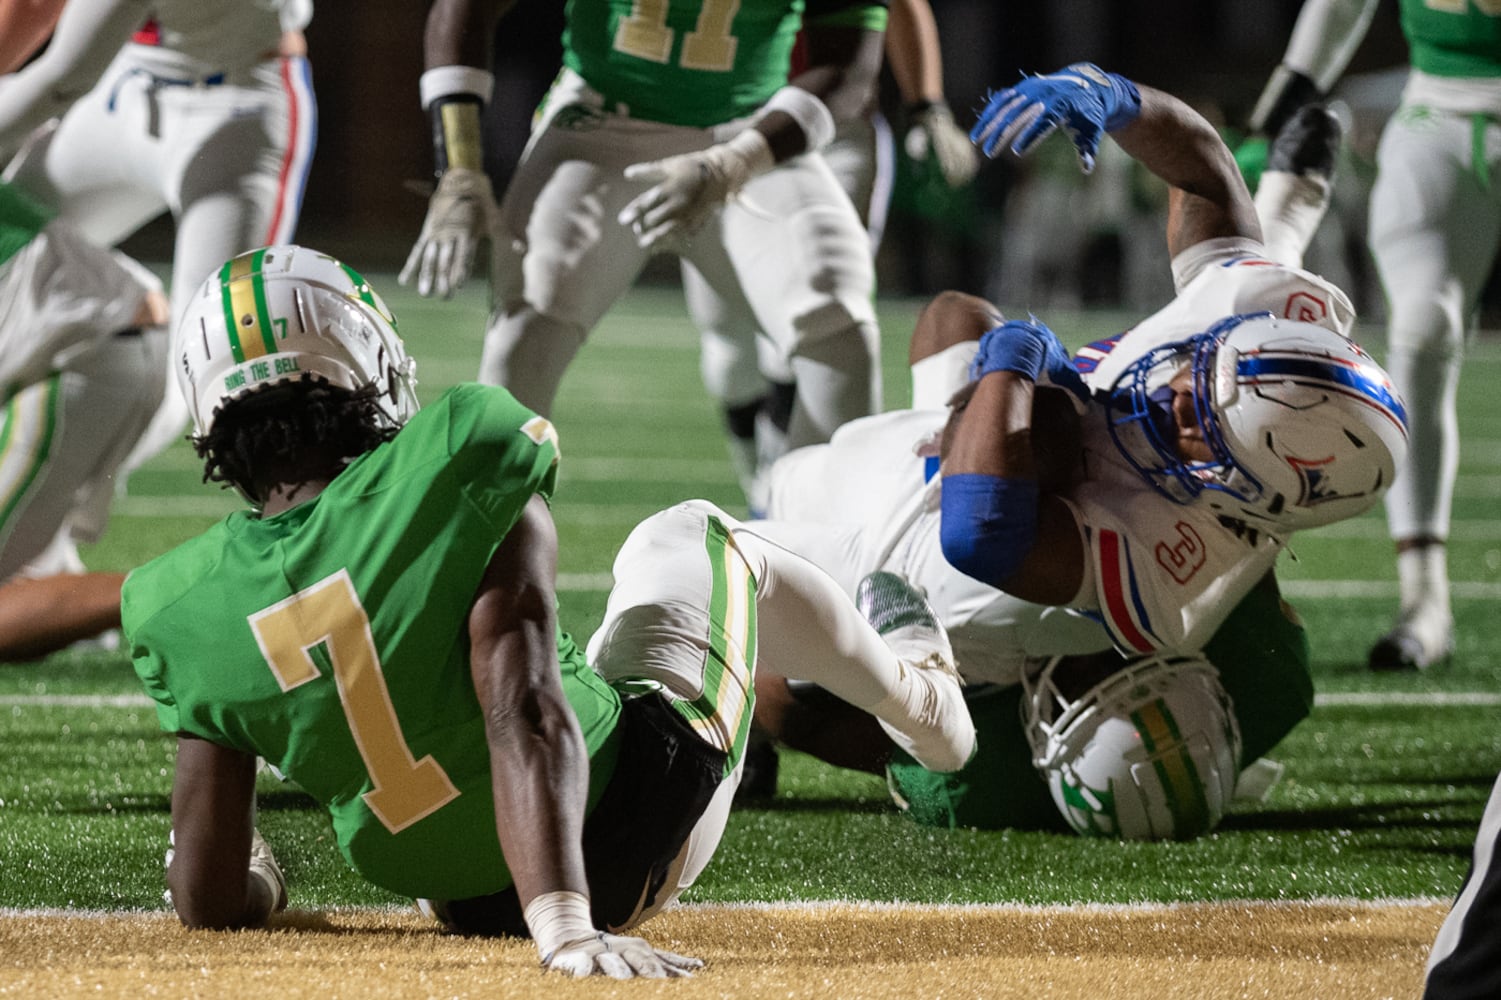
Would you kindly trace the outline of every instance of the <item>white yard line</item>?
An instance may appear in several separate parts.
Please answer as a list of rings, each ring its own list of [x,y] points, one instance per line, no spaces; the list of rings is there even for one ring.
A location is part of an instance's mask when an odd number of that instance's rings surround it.
[[[1328,692],[1315,695],[1315,704],[1320,707],[1490,707],[1501,705],[1501,692],[1431,692]],[[145,694],[26,694],[0,695],[0,707],[23,708],[131,709],[151,707],[153,703]]]

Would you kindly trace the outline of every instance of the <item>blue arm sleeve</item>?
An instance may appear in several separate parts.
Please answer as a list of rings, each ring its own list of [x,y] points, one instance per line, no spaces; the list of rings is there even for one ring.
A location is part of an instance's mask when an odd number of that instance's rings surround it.
[[[998,587],[1018,570],[1035,543],[1037,534],[1038,484],[1034,481],[966,473],[946,476],[942,484],[940,537],[942,552],[949,563],[965,574],[984,583]]]

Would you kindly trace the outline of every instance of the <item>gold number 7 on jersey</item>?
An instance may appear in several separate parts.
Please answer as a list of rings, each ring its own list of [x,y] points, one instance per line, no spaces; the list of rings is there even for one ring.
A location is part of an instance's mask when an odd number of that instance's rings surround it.
[[[416,761],[402,733],[370,629],[369,618],[346,570],[342,570],[247,618],[266,662],[283,691],[288,692],[321,676],[309,650],[322,645],[326,650],[348,726],[374,787],[362,796],[368,808],[395,835],[460,795],[443,768],[430,755]]]

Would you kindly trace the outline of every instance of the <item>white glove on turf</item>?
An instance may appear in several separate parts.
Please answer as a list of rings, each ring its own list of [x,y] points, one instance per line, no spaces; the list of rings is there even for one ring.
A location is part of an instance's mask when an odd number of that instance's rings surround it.
[[[489,178],[482,171],[455,167],[444,173],[431,197],[421,232],[398,278],[399,283],[405,287],[416,277],[418,293],[425,297],[434,294],[447,298],[467,281],[479,242],[490,235],[498,212]]]
[[[594,936],[566,943],[541,959],[544,969],[569,973],[576,977],[603,975],[618,979],[690,977],[693,970],[703,967],[701,960],[654,948],[643,939],[597,932]]]
[[[652,248],[668,237],[691,234],[708,216],[753,177],[774,166],[773,155],[764,136],[756,129],[747,129],[727,141],[700,151],[632,165],[625,169],[627,180],[653,182],[653,186],[629,202],[618,215],[618,223],[631,227],[641,248]]]

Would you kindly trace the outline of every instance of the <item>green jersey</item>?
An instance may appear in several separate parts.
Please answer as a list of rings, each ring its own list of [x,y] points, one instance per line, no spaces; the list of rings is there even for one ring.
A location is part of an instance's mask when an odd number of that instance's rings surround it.
[[[1412,64],[1422,72],[1441,77],[1501,77],[1501,3],[1496,0],[1401,0],[1401,24],[1409,45]]]
[[[613,106],[623,106],[632,117],[679,126],[708,127],[750,114],[787,82],[794,41],[803,23],[885,30],[887,0],[568,0],[563,62]]]
[[[122,615],[136,670],[155,702],[161,727],[261,756],[328,808],[341,850],[361,876],[398,894],[452,900],[497,892],[511,883],[497,839],[487,738],[470,673],[467,618],[487,564],[532,495],[551,496],[558,454],[552,426],[523,407],[503,389],[464,384],[415,415],[394,439],[355,460],[315,498],[269,518],[242,512],[132,573],[123,590]],[[591,757],[590,808],[614,770],[620,702],[564,632],[556,637],[564,685]]]
[[[44,210],[27,199],[9,184],[0,182],[0,264],[4,264],[33,239],[50,220]]]

